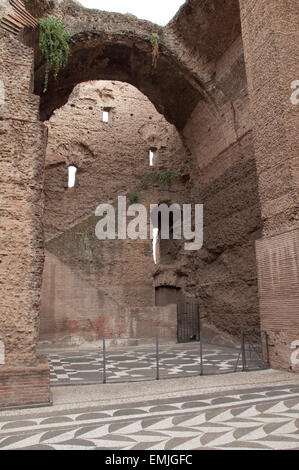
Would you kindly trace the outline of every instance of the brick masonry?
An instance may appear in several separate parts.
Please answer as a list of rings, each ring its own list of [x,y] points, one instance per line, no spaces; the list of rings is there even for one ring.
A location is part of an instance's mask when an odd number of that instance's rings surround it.
[[[0,369],[0,408],[14,407],[15,406],[46,405],[50,404],[50,370],[48,362],[46,361],[31,367],[17,366],[10,366]]]
[[[293,230],[285,233],[261,240],[257,242],[257,256],[259,280],[260,305],[262,316],[262,330],[267,332],[269,336],[270,358],[272,366],[280,368],[288,368],[294,371],[299,371],[298,362],[294,354],[299,345],[299,317],[298,313],[299,297],[299,284],[298,280],[299,264],[299,239],[297,230]]]
[[[75,88],[66,105],[58,110],[46,124],[49,130],[44,183],[45,204],[44,223],[46,242],[46,257],[43,277],[40,340],[66,344],[100,339],[104,333],[107,338],[130,338],[132,331],[123,315],[126,308],[151,307],[155,306],[155,293],[154,276],[156,269],[153,259],[152,240],[98,240],[95,235],[95,229],[99,219],[94,215],[97,205],[110,202],[118,215],[117,196],[127,196],[127,208],[130,204],[130,193],[136,190],[140,202],[149,209],[150,203],[190,203],[189,187],[184,178],[189,173],[187,152],[178,131],[159,114],[149,100],[140,91],[128,84],[108,81],[94,81],[79,85]],[[175,178],[170,186],[151,180],[144,187],[139,185],[150,172],[170,171],[181,171],[182,176]],[[72,164],[77,167],[76,183],[74,188],[67,188],[67,167]],[[149,164],[149,152],[151,148],[157,149],[153,169]],[[102,114],[104,109],[109,109],[109,123],[104,123]],[[169,253],[161,251],[160,262],[168,261]],[[155,314],[149,314],[149,318],[155,318]]]
[[[0,340],[4,345],[4,355],[0,369],[0,406],[9,406],[39,402],[46,403],[50,401],[49,386],[49,368],[46,363],[42,367],[36,356],[38,334],[40,303],[40,290],[43,262],[42,206],[41,202],[43,169],[47,132],[46,128],[38,119],[39,98],[31,93],[32,86],[33,54],[31,50],[22,46],[21,43],[0,30],[0,75],[5,87],[4,101],[0,108],[0,146],[1,150],[0,175],[1,220],[0,231],[0,267],[1,271],[0,292]]]
[[[261,2],[240,0],[241,16],[250,101],[250,109],[253,120],[254,143],[258,178],[258,185],[263,222],[263,238],[256,243],[258,268],[260,313],[262,327],[269,335],[271,366],[298,371],[298,362],[296,350],[299,338],[299,290],[298,231],[298,187],[299,149],[298,126],[298,105],[291,100],[292,89],[291,85],[299,76],[299,67],[295,52],[298,45],[298,2],[291,0],[278,3],[273,1]]]
[[[298,62],[295,54],[298,38],[298,4],[295,0],[273,1],[240,0],[240,12],[236,1],[214,2],[214,10],[205,2],[189,0],[166,29],[155,27],[160,36],[160,55],[156,70],[152,66],[150,41],[154,26],[127,15],[116,15],[88,10],[71,1],[46,3],[63,17],[74,38],[69,66],[63,71],[58,82],[50,80],[48,94],[41,94],[44,66],[36,47],[35,52],[35,91],[41,95],[41,107],[39,97],[33,94],[33,51],[0,30],[0,133],[1,155],[0,187],[1,205],[0,248],[1,284],[0,342],[4,343],[4,363],[0,367],[4,389],[15,380],[17,389],[31,376],[36,390],[34,401],[49,402],[46,364],[41,373],[36,351],[39,333],[40,295],[44,256],[43,221],[43,174],[48,130],[39,118],[47,119],[54,110],[66,103],[75,85],[86,80],[102,79],[129,82],[143,91],[170,122],[174,123],[179,131],[171,142],[181,142],[175,163],[181,158],[187,162],[180,186],[163,194],[156,187],[150,195],[157,201],[188,200],[204,203],[206,208],[205,246],[199,253],[184,254],[180,248],[169,247],[168,263],[162,263],[151,273],[153,286],[180,286],[186,294],[199,298],[211,322],[227,332],[236,333],[243,327],[249,335],[257,334],[261,325],[269,333],[271,360],[274,366],[297,370],[298,270],[298,177],[298,105],[291,101],[292,83],[299,78]],[[86,200],[79,209],[80,220],[61,211],[57,219],[49,217],[45,226],[55,257],[65,245],[71,247],[69,236],[72,224],[84,223],[90,208]],[[80,236],[81,270],[83,282],[91,282],[90,246]],[[48,169],[54,181],[59,169],[71,162],[64,155],[55,161],[58,152],[54,151]],[[84,159],[92,159],[95,152],[75,142],[70,154],[84,158],[73,162],[79,166]],[[141,177],[124,168],[119,189],[124,190]],[[3,399],[3,405],[26,403],[27,398],[17,393]],[[91,176],[82,172],[77,174],[85,188]],[[69,196],[60,198],[62,209],[73,201]],[[57,183],[64,184],[66,174],[60,171]],[[55,203],[55,191],[51,183],[47,189]],[[111,251],[107,245],[107,266],[111,265]],[[33,0],[26,3],[32,12],[37,2]],[[105,185],[105,200],[113,196]],[[116,180],[120,173],[116,164],[113,170]],[[144,192],[143,201],[151,202],[149,194]],[[29,38],[34,47],[37,38]],[[40,371],[32,375],[32,367]],[[61,196],[67,193],[62,185]],[[141,266],[144,254],[139,259]]]

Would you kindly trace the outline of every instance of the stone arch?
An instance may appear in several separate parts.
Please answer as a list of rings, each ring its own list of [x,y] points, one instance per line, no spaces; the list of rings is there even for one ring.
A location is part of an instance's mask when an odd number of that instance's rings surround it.
[[[180,61],[175,52],[175,42],[166,36],[163,28],[146,21],[139,20],[131,15],[111,14],[104,12],[86,9],[72,2],[67,2],[71,5],[71,9],[62,9],[57,7],[57,11],[63,18],[68,30],[72,35],[71,48],[71,55],[66,68],[60,72],[57,82],[50,76],[47,93],[43,93],[43,84],[45,68],[38,46],[38,30],[25,30],[23,36],[24,43],[35,48],[35,93],[41,96],[40,114],[42,120],[48,119],[55,110],[66,103],[71,92],[77,84],[91,80],[116,80],[126,82],[133,85],[149,98],[159,112],[165,116],[167,120],[182,129],[188,117],[194,108],[200,97],[204,95],[204,88],[200,82]],[[154,32],[158,32],[160,39],[160,52],[156,68],[152,63],[152,50],[151,37]]]

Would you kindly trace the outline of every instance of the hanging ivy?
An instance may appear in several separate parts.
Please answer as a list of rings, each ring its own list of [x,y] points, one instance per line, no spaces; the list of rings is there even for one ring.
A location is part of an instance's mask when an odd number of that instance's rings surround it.
[[[46,61],[46,65],[44,87],[44,93],[47,92],[49,75],[52,69],[56,81],[58,74],[61,69],[66,67],[70,53],[70,48],[69,44],[71,39],[71,36],[65,28],[63,21],[59,18],[48,17],[40,19],[40,49],[42,54]]]

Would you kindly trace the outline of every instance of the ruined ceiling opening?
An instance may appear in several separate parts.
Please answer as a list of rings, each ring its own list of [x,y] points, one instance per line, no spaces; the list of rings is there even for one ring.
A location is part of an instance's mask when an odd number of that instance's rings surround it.
[[[100,8],[104,11],[115,12],[126,14],[134,14],[137,18],[150,21],[160,25],[166,25],[174,16],[185,1],[186,0],[163,0],[163,3],[159,0],[151,0],[151,2],[146,2],[138,0],[126,0],[125,2],[122,0],[101,0],[101,4],[96,0],[81,0],[80,3],[87,8]]]

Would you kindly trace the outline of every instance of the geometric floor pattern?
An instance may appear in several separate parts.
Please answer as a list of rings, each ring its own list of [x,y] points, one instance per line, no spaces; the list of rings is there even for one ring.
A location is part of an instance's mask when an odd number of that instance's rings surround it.
[[[63,352],[47,355],[50,365],[50,377],[52,386],[65,385],[94,384],[103,382],[103,359],[101,351],[92,350],[69,353]],[[156,380],[156,357],[155,346],[151,347],[143,347],[120,349],[107,351],[106,358],[106,367],[107,383],[149,380]],[[159,370],[160,378],[176,378],[186,376],[200,375],[200,362],[199,343],[185,343],[160,347],[159,362]],[[204,345],[203,365],[204,375],[233,372],[235,368],[239,353],[237,349],[212,345]],[[263,367],[257,357],[253,357],[251,361],[248,360],[249,369],[258,369]],[[238,371],[241,366],[240,360]]]
[[[116,450],[188,450],[207,449],[238,450],[279,449],[284,450],[299,449],[299,386],[285,386],[217,393],[132,404],[75,410],[65,413],[61,410],[50,416],[31,410],[31,415],[19,417],[0,417],[0,450],[34,449],[39,450],[91,450],[95,449]]]

